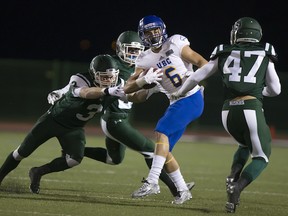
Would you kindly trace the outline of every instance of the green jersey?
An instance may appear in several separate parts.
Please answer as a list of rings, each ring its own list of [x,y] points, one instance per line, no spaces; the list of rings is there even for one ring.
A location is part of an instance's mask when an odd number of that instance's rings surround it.
[[[116,113],[127,114],[131,112],[132,104],[131,102],[124,102],[119,99],[117,100],[116,100],[106,108],[104,108],[108,111],[105,113]],[[130,66],[130,65],[124,62],[116,55],[112,56],[117,63],[119,67],[120,72],[119,74],[119,78],[123,79],[125,81],[129,78],[134,71],[134,66]]]
[[[49,109],[48,113],[50,113],[54,120],[60,124],[68,128],[82,127],[98,113],[102,112],[103,109],[115,100],[117,99],[116,97],[106,96],[96,99],[86,99],[74,96],[73,90],[75,87],[73,86],[81,87],[85,86],[90,87],[94,86],[93,81],[89,73],[79,73],[72,76],[69,83],[75,83],[70,86],[69,91],[64,94],[62,98],[58,101]]]
[[[229,100],[234,98],[240,96],[248,95],[253,96],[261,100],[263,99],[262,91],[265,85],[265,79],[267,67],[270,60],[275,61],[277,57],[273,46],[268,43],[264,44],[258,43],[238,43],[240,44],[228,45],[220,45],[215,48],[210,58],[214,59],[218,58],[218,68],[221,72],[224,88],[225,99]]]

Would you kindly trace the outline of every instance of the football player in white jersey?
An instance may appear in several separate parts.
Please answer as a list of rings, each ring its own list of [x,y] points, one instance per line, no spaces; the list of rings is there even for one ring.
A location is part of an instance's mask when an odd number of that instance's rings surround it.
[[[177,34],[168,38],[165,25],[161,18],[154,15],[149,15],[140,20],[138,28],[138,33],[143,43],[148,49],[142,52],[136,60],[134,73],[128,80],[124,88],[125,93],[141,92],[146,92],[149,96],[156,92],[162,92],[170,99],[171,94],[178,90],[193,71],[193,65],[199,68],[208,63],[202,56],[190,48],[190,43],[185,36]],[[170,104],[165,113],[158,122],[155,129],[156,137],[156,143],[155,154],[152,166],[147,178],[143,180],[143,185],[137,190],[133,192],[132,197],[136,198],[146,196],[152,194],[156,194],[159,190],[158,180],[162,169],[164,168],[178,189],[178,194],[172,204],[181,204],[192,198],[192,196],[186,185],[185,181],[180,171],[180,168],[176,160],[171,153],[174,146],[181,137],[185,130],[188,124],[200,117],[204,108],[204,104],[203,97],[201,93],[201,87],[198,85],[188,93],[185,97],[175,101],[170,100]],[[140,90],[154,83],[158,84],[152,89],[148,89]],[[143,71],[148,72],[143,75],[139,76]]]

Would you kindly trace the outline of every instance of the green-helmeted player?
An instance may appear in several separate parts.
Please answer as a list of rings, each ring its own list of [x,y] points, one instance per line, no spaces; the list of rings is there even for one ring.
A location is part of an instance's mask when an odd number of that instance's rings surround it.
[[[129,120],[129,114],[131,113],[132,103],[130,102],[124,102],[121,100],[116,100],[105,109],[104,113],[101,117],[101,127],[106,136],[105,143],[107,148],[95,147],[85,147],[85,156],[108,164],[115,165],[119,164],[124,160],[126,147],[128,147],[142,154],[147,162],[148,163],[152,157],[154,150],[154,144],[137,130],[130,125]],[[120,71],[119,76],[126,81],[134,71],[134,65],[136,57],[144,50],[144,46],[141,44],[137,33],[133,31],[126,31],[121,33],[116,42],[116,55],[112,56],[119,66]]]
[[[124,84],[123,80],[118,79],[119,71],[117,62],[109,55],[98,55],[91,61],[89,73],[81,73],[71,76],[69,84],[65,88],[65,93],[59,98],[60,94],[50,94],[48,98],[52,105],[47,112],[40,117],[18,148],[11,152],[7,157],[0,169],[0,184],[8,173],[15,169],[23,159],[29,156],[41,145],[51,138],[57,138],[62,148],[66,153],[65,157],[60,156],[48,163],[38,167],[30,168],[29,175],[31,181],[30,188],[31,192],[35,193],[39,193],[40,189],[40,181],[42,176],[46,174],[65,170],[71,168],[80,164],[84,156],[84,150],[86,142],[84,131],[85,124],[94,117],[97,113],[101,113],[105,107],[120,97],[126,96],[117,84]]]
[[[264,96],[269,97],[273,97],[281,94],[281,85],[274,64],[277,60],[277,56],[273,46],[268,43],[261,43],[262,33],[262,29],[258,21],[250,17],[242,17],[236,21],[231,30],[230,45],[221,44],[215,48],[208,63],[191,75],[180,89],[171,96],[175,99],[185,95],[186,92],[202,80],[219,71],[221,75],[225,96],[225,100],[222,109],[222,122],[225,129],[237,142],[239,146],[234,155],[231,167],[231,171],[226,180],[226,190],[228,199],[225,206],[227,212],[234,213],[239,202],[241,192],[252,182],[257,178],[268,165],[271,152],[271,136],[269,128],[266,122],[263,107],[263,102]],[[246,165],[250,155],[252,159],[251,162]]]
[[[85,147],[84,155],[92,159],[111,165],[117,165],[121,163],[125,156],[125,152],[127,147],[142,154],[148,167],[151,167],[154,152],[155,144],[132,126],[129,121],[129,114],[131,113],[132,103],[119,99],[114,101],[108,106],[104,108],[104,113],[101,117],[101,127],[106,136],[105,141],[106,148],[98,147]],[[134,71],[135,60],[144,49],[142,42],[139,37],[137,32],[133,31],[124,31],[118,36],[116,43],[116,54],[112,56],[117,63],[119,70],[119,77],[125,81],[129,78]],[[166,173],[162,171],[160,178],[169,188],[173,196],[178,196],[178,191],[174,184]],[[190,190],[193,188],[195,182],[190,182],[186,184]],[[49,94],[59,94],[59,90],[58,89]],[[60,94],[62,94],[66,89],[62,89]],[[156,192],[160,194],[160,189]],[[60,98],[60,95],[55,99]]]

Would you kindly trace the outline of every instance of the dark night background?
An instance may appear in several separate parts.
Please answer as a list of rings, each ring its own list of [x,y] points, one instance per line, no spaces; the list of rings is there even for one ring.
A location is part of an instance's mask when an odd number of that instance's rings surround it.
[[[35,119],[45,112],[49,106],[46,99],[48,93],[67,84],[70,73],[79,72],[86,72],[93,57],[105,53],[114,54],[112,47],[112,41],[116,40],[120,33],[127,30],[137,30],[139,20],[146,15],[156,15],[162,18],[167,27],[168,35],[181,34],[187,37],[191,44],[191,48],[198,52],[208,59],[215,46],[224,43],[229,43],[231,27],[238,18],[245,16],[249,16],[258,20],[263,30],[262,42],[268,42],[273,44],[280,60],[275,66],[281,79],[282,93],[278,97],[265,99],[264,108],[266,112],[268,124],[281,129],[287,129],[285,113],[287,109],[288,73],[288,44],[287,40],[288,28],[288,9],[275,1],[270,1],[268,5],[266,1],[240,0],[236,1],[230,0],[215,1],[169,0],[145,0],[141,1],[125,0],[88,1],[56,0],[10,0],[1,2],[0,11],[0,70],[1,76],[0,83],[1,89],[9,89],[9,94],[4,93],[1,100],[6,102],[1,106],[0,119],[19,119],[28,117]],[[214,125],[221,126],[222,87],[220,78],[212,77],[207,80],[205,88],[205,109],[203,115],[196,124],[209,126]],[[135,121],[142,123],[149,118],[154,124],[163,113],[167,105],[167,99],[159,98],[151,96],[151,103],[135,105],[134,114]],[[81,64],[81,71],[77,69]]]
[[[88,62],[97,54],[111,52],[111,43],[123,30],[137,30],[139,20],[144,16],[153,14],[161,17],[166,24],[169,36],[175,33],[183,34],[190,40],[192,48],[202,54],[205,58],[209,58],[210,54],[216,45],[223,43],[229,43],[230,32],[232,24],[241,16],[250,16],[256,18],[263,27],[263,41],[273,44],[279,56],[278,70],[288,70],[286,62],[288,56],[287,35],[288,31],[287,22],[287,9],[275,1],[265,5],[263,1],[244,0],[240,1],[193,1],[173,0],[167,1],[151,0],[135,1],[131,0],[81,1],[53,0],[42,1],[30,0],[10,0],[2,1],[0,11],[0,24],[1,28],[0,41],[0,58],[48,59],[56,59]]]

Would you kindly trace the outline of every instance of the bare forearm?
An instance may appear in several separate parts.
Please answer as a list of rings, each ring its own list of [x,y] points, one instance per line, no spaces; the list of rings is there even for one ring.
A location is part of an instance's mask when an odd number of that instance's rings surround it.
[[[128,95],[127,96],[128,101],[135,103],[140,103],[146,101],[147,99],[148,94],[149,90],[145,90],[144,89],[137,91]]]
[[[79,88],[75,90],[76,97],[78,94],[81,98],[90,99],[96,99],[101,97],[105,95],[104,91],[101,88],[97,87],[89,87],[91,88],[85,87],[81,87],[83,88]]]

